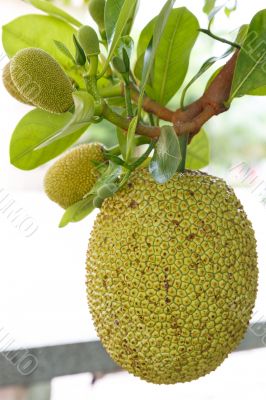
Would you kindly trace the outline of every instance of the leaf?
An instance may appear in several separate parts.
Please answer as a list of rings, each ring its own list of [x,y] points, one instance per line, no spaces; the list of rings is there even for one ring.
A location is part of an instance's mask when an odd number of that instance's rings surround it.
[[[68,112],[68,113],[58,115],[49,113],[38,109],[35,109],[27,114],[18,124],[12,136],[10,144],[10,158],[11,162],[14,166],[23,170],[30,170],[35,168],[58,156],[75,142],[76,142],[83,133],[85,129],[81,129],[73,134],[50,145],[43,149],[35,150],[40,143],[61,129],[70,121],[72,114]]]
[[[61,19],[77,27],[79,27],[83,25],[77,20],[67,13],[46,0],[24,0],[24,2],[31,4],[36,8],[50,15]]]
[[[62,228],[69,224],[71,222],[78,222],[85,218],[87,216],[93,211],[95,207],[94,208],[93,202],[94,196],[91,195],[69,207],[65,212],[60,222],[59,227]]]
[[[114,33],[106,62],[100,74],[100,77],[104,75],[113,56],[121,38],[123,36],[125,28],[130,18],[132,18],[132,14],[137,4],[137,0],[124,0],[124,2],[119,14],[119,16],[115,26]],[[108,0],[116,4],[117,0]]]
[[[118,128],[117,129],[117,135],[119,146],[122,156],[124,160],[126,159],[127,141],[127,136],[122,129]]]
[[[81,129],[88,128],[94,114],[95,108],[94,98],[87,92],[80,91],[73,93],[73,97],[75,106],[75,111],[70,120],[64,127],[57,132],[48,137],[41,143],[39,145],[36,149],[44,148],[57,141],[67,137],[73,134]]]
[[[156,182],[162,184],[168,181],[175,174],[180,163],[182,159],[182,157],[178,138],[173,127],[169,126],[165,126],[161,128],[161,134],[157,143],[149,168],[151,174]]]
[[[136,146],[135,137],[136,130],[138,122],[138,116],[135,116],[130,122],[127,134],[126,153],[126,157],[125,159],[126,163],[129,163]]]
[[[63,54],[70,59],[73,63],[74,64],[75,64],[75,60],[74,58],[68,49],[64,44],[65,43],[59,42],[61,41],[54,40],[54,42],[57,47],[61,52]]]
[[[189,11],[183,7],[172,10],[159,42],[151,72],[151,81],[146,88],[147,94],[155,100],[164,105],[168,103],[170,99],[174,96],[184,81],[188,69],[190,54],[198,35],[199,24],[195,16]],[[158,17],[155,17],[155,22],[151,21],[144,30],[139,41],[138,54],[143,50],[143,43],[148,43],[148,40],[151,40],[156,22]],[[140,69],[141,65],[137,67]],[[143,59],[143,53],[141,58]]]
[[[214,8],[215,6],[216,0],[205,0],[205,3],[203,8],[203,12],[208,15],[209,15]]]
[[[75,49],[72,38],[76,31],[73,27],[63,21],[51,16],[37,15],[31,15],[33,14],[20,17],[3,26],[3,32],[2,39],[4,48],[9,58],[11,58],[20,50],[25,48],[34,47],[41,48],[55,58],[64,69],[68,75],[76,79],[79,83],[83,83],[83,79],[73,67],[73,62],[54,45],[54,40],[64,43],[71,53],[74,53]]]
[[[118,19],[123,6],[125,2],[125,0],[108,0],[106,1],[105,10],[105,26],[108,43],[111,43],[115,30]],[[129,15],[123,31],[123,35],[128,35],[130,32],[136,10],[138,5],[138,0],[131,12],[131,15]],[[131,24],[130,22],[131,19]]]
[[[187,153],[186,168],[189,169],[196,170],[204,167],[208,165],[210,161],[210,150],[209,141],[206,133],[202,128],[201,131],[193,138],[191,143],[188,145],[187,149]]]
[[[234,75],[230,97],[228,104],[236,97],[239,97],[249,93],[266,85],[266,10],[262,10],[255,15],[251,22],[247,37],[240,51],[237,62]]]
[[[144,94],[147,82],[148,82],[155,58],[157,49],[159,45],[161,37],[164,31],[172,9],[175,2],[175,0],[168,0],[165,4],[157,18],[155,23],[152,41],[148,42],[150,43],[145,53],[142,77],[140,84],[140,94],[138,106],[139,114],[141,109]]]

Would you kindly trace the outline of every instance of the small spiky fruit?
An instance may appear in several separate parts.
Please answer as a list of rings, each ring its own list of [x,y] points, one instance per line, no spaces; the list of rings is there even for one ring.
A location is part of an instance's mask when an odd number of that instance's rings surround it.
[[[147,381],[160,384],[169,384],[194,380],[216,369],[241,340],[247,328],[256,297],[258,272],[257,267],[256,244],[252,227],[239,201],[223,180],[195,171],[186,171],[182,174],[178,173],[164,185],[156,184],[146,170],[137,170],[129,184],[111,198],[105,200],[97,217],[90,241],[87,262],[87,284],[89,305],[98,334],[103,344],[111,356],[122,368]]]
[[[31,103],[21,94],[20,93],[16,87],[12,79],[10,71],[10,63],[9,63],[4,67],[2,76],[3,80],[3,83],[6,89],[11,96],[20,102],[24,103],[25,104],[31,105]]]
[[[89,10],[90,14],[95,22],[96,22],[100,29],[100,30],[104,30],[105,27],[104,22],[105,2],[107,1],[103,0],[90,0],[89,5]]]
[[[96,164],[104,161],[102,147],[98,144],[84,144],[78,146],[59,159],[48,171],[45,177],[44,182],[45,191],[49,198],[65,209],[79,201],[91,190],[99,176],[99,172]]]
[[[12,80],[21,95],[37,107],[52,113],[63,113],[69,110],[73,105],[73,100],[72,96],[73,88],[70,80],[56,60],[43,50],[36,48],[27,48],[19,51],[12,59],[10,63],[10,69]]]
[[[99,40],[97,35],[94,29],[89,26],[84,25],[79,29],[78,34],[78,39],[80,44],[86,55],[87,56],[95,56],[99,54],[100,54]]]

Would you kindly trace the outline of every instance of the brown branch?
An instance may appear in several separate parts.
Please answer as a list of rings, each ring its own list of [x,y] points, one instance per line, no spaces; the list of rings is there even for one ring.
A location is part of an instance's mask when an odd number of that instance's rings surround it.
[[[201,98],[191,104],[184,109],[179,109],[174,112],[163,106],[146,96],[143,101],[143,108],[146,112],[154,114],[159,118],[166,121],[172,122],[177,135],[189,134],[191,138],[200,131],[201,127],[211,118],[227,110],[225,103],[229,99],[232,83],[235,67],[239,51],[236,51],[232,57],[222,69],[212,82]],[[129,130],[130,118],[125,118],[111,110],[105,102],[103,113],[103,117],[125,130]],[[137,134],[152,138],[156,138],[160,136],[160,128],[156,127],[139,124],[136,131]],[[131,85],[131,98],[137,103],[139,96],[138,89],[133,85]]]

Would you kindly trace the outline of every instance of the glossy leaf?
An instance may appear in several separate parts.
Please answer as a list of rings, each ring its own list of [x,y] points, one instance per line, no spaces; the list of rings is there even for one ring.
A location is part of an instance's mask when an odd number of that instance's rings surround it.
[[[75,110],[69,122],[61,129],[53,134],[40,144],[37,148],[38,149],[44,148],[48,146],[57,141],[67,137],[82,129],[88,128],[91,122],[94,115],[95,105],[93,97],[87,92],[80,91],[73,93],[73,98],[75,106]]]
[[[188,169],[195,170],[200,169],[207,166],[209,164],[210,160],[210,150],[209,141],[206,132],[202,129],[192,140],[190,144],[188,145],[187,150],[186,168]]]
[[[83,25],[76,19],[69,14],[64,11],[56,6],[52,3],[51,3],[46,0],[24,0],[25,2],[30,4],[34,6],[36,8],[52,16],[62,19],[67,22],[77,27],[79,27]]]
[[[171,13],[173,7],[176,0],[168,0],[165,4],[158,16],[155,23],[152,38],[149,42],[149,45],[145,52],[141,82],[140,83],[140,94],[138,107],[140,112],[141,107],[143,98],[149,78],[153,68],[157,50],[162,36],[164,32]]]
[[[67,125],[71,119],[72,115],[70,112],[58,115],[49,113],[38,109],[36,109],[27,114],[18,124],[12,136],[10,146],[10,159],[12,164],[16,167],[25,170],[31,170],[41,165],[58,156],[75,142],[84,133],[84,128],[44,148],[37,150],[38,145]]]
[[[250,25],[247,37],[240,51],[236,66],[229,103],[236,97],[239,97],[254,91],[266,85],[266,10],[262,10],[254,16]]]
[[[73,63],[74,64],[75,64],[75,60],[74,58],[68,49],[64,44],[65,43],[59,42],[61,41],[54,40],[54,42],[56,46],[61,52],[63,54],[70,59]]]
[[[2,39],[4,48],[9,58],[11,58],[21,49],[32,47],[37,47],[42,49],[48,53],[57,60],[67,73],[67,74],[80,82],[84,82],[82,78],[73,67],[72,61],[58,49],[54,43],[54,40],[64,43],[72,54],[75,50],[72,37],[77,32],[73,27],[63,21],[51,16],[37,15],[30,14],[18,18],[3,26],[3,32]]]
[[[105,10],[105,26],[107,38],[108,42],[111,43],[116,27],[117,22],[119,18],[120,13],[125,2],[125,0],[108,0],[106,1]],[[123,35],[128,35],[130,32],[134,17],[138,4],[138,0],[131,11],[131,15],[128,15],[127,23],[126,24],[123,31]]]
[[[103,76],[105,73],[107,69],[109,64],[113,57],[118,45],[121,38],[124,34],[125,33],[125,29],[129,20],[131,19],[137,4],[137,0],[124,0],[121,10],[119,11],[119,15],[115,25],[114,32],[112,36],[112,38],[108,55],[105,65],[104,65],[100,75]],[[113,4],[117,4],[117,0],[108,0],[113,2]]]
[[[164,30],[161,35],[151,73],[151,79],[146,88],[147,94],[161,104],[167,104],[176,93],[184,81],[188,69],[190,54],[192,49],[198,36],[198,32],[199,26],[196,17],[189,11],[183,7],[172,10],[170,14]],[[143,47],[148,44],[152,37],[157,19],[150,22],[144,30],[141,35],[138,48],[138,55],[142,60],[136,70],[137,75],[143,61]]]
[[[164,126],[161,130],[161,134],[155,148],[154,154],[150,163],[149,170],[156,182],[162,184],[168,181],[175,174],[180,163],[182,159],[182,157],[178,138],[173,127],[169,126]]]

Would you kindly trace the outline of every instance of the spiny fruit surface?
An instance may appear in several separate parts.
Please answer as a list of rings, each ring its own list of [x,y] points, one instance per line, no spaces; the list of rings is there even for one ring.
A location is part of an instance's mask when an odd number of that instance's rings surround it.
[[[13,97],[17,100],[23,103],[28,104],[30,105],[31,103],[24,97],[20,93],[16,87],[12,79],[10,71],[10,63],[9,63],[4,67],[2,76],[3,80],[3,83],[6,89],[12,97]]]
[[[19,51],[12,59],[10,65],[11,76],[14,83],[20,94],[34,105],[46,111],[53,113],[62,113],[68,111],[73,104],[72,94],[73,90],[71,82],[61,67],[56,60],[43,50],[36,48],[28,48]]]
[[[44,184],[46,193],[50,199],[58,204],[65,209],[79,201],[91,190],[99,176],[99,173],[94,162],[103,162],[104,160],[102,149],[100,145],[96,144],[83,144],[70,151],[56,162],[48,171],[44,180]]]
[[[97,217],[90,241],[87,259],[87,285],[89,305],[98,334],[104,346],[112,357],[122,368],[147,381],[160,384],[169,384],[194,380],[216,369],[241,340],[247,328],[256,297],[258,272],[257,267],[256,244],[252,227],[239,201],[223,180],[195,171],[187,171],[183,174],[176,174],[170,181],[163,185],[156,184],[146,170],[138,170],[133,174],[132,179],[126,188],[104,201],[101,211]]]

